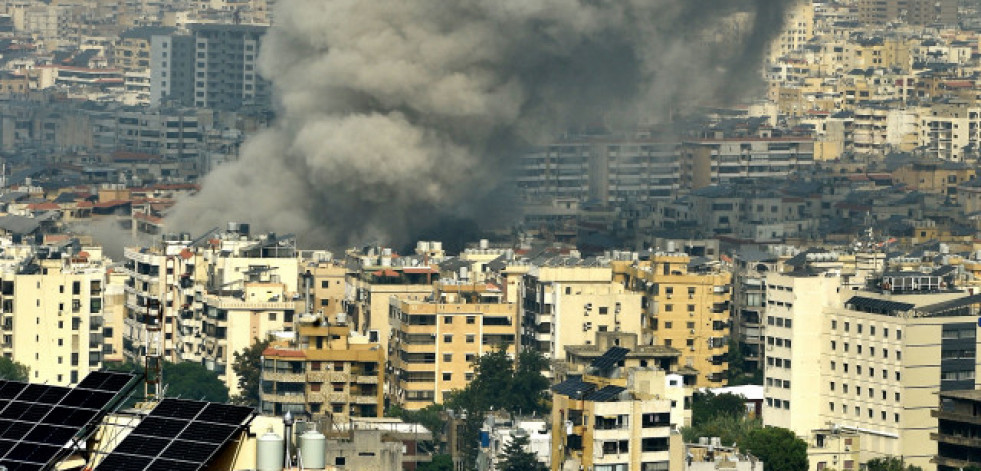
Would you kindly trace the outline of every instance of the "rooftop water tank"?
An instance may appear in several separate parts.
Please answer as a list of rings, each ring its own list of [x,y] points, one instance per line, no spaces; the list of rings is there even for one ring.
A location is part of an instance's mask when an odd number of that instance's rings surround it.
[[[326,436],[314,429],[305,431],[300,437],[299,442],[300,455],[303,468],[313,470],[326,468]]]
[[[285,442],[283,438],[271,430],[257,439],[256,454],[256,467],[257,471],[282,471],[284,466],[285,456]]]

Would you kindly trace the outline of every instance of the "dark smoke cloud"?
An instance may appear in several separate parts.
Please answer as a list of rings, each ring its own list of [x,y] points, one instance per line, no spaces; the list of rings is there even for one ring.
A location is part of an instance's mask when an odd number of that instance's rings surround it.
[[[275,126],[250,140],[238,162],[220,168],[206,178],[201,193],[177,205],[168,221],[175,229],[192,231],[233,220],[249,221],[259,228],[297,232],[306,242],[348,244],[378,239],[397,244],[411,239],[439,216],[449,214],[477,217],[508,211],[497,187],[518,147],[543,142],[571,126],[600,121],[615,127],[663,119],[670,111],[701,103],[720,103],[738,98],[758,75],[763,47],[782,26],[784,0],[376,0],[292,0],[278,3],[277,22],[264,41],[260,71],[274,83],[280,118]]]

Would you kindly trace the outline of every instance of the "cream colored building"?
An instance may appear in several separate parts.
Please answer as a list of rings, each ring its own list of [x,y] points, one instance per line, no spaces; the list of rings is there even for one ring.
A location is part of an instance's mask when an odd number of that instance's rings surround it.
[[[288,411],[294,413],[305,412],[319,416],[329,415],[336,424],[358,417],[381,417],[384,410],[383,388],[385,368],[385,353],[378,344],[355,332],[345,323],[338,323],[336,319],[313,316],[313,322],[305,322],[298,326],[295,337],[289,341],[275,342],[263,352],[260,395],[261,399],[260,410],[265,414],[282,415]]]
[[[928,435],[936,430],[937,420],[930,415],[938,391],[977,388],[977,321],[981,297],[952,289],[948,280],[937,275],[910,271],[883,274],[872,282],[873,289],[841,288],[834,273],[771,275],[767,280],[767,340],[774,338],[774,350],[767,353],[764,424],[789,428],[800,436],[809,437],[816,430],[832,427],[860,434],[861,447],[860,464],[881,456],[903,456],[906,463],[930,470],[937,468],[929,461],[938,451]]]
[[[391,299],[393,335],[391,339],[389,357],[393,371],[390,380],[389,396],[391,401],[408,410],[417,410],[433,403],[443,403],[449,391],[465,388],[473,378],[473,362],[482,355],[494,351],[502,346],[512,355],[517,354],[517,340],[519,328],[517,304],[503,302],[501,290],[483,285],[439,284],[435,300],[429,301]]]
[[[572,345],[590,345],[598,332],[640,332],[642,327],[641,294],[625,289],[623,284],[613,281],[613,269],[609,264],[587,263],[577,258],[560,258],[547,261],[539,266],[532,266],[524,277],[523,318],[522,345],[538,350],[548,359],[559,359],[563,357],[566,347]]]
[[[678,428],[684,425],[686,398],[690,399],[690,389],[685,387],[680,376],[667,374],[663,371],[651,368],[632,368],[621,378],[586,375],[572,378],[553,386],[551,471],[588,469],[599,471],[681,471],[684,466],[684,446]]]
[[[730,272],[717,265],[701,266],[698,271],[689,271],[690,257],[683,253],[656,253],[648,260],[638,261],[625,269],[629,286],[638,293],[643,295],[642,310],[642,330],[644,337],[643,342],[675,348],[681,352],[680,365],[698,371],[696,387],[717,387],[725,384],[727,361],[732,276]]]
[[[29,382],[63,385],[77,384],[87,373],[103,367],[103,328],[105,324],[103,314],[106,267],[99,248],[88,248],[78,252],[64,251],[48,247],[48,256],[35,252],[35,258],[22,260],[22,264],[0,274],[0,300],[2,304],[1,343],[3,355],[30,368]]]

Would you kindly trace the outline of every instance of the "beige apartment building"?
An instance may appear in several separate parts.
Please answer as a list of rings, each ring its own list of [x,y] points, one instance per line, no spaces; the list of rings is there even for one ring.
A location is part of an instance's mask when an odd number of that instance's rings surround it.
[[[106,267],[99,248],[88,248],[78,252],[66,252],[55,254],[53,250],[47,255],[37,254],[37,259],[0,274],[0,302],[2,306],[2,321],[0,329],[2,351],[5,356],[28,367],[30,382],[64,385],[75,384],[89,372],[102,368],[105,345],[103,334],[104,322],[103,312]]]
[[[642,317],[644,338],[642,342],[675,348],[681,352],[680,366],[698,370],[696,385],[700,387],[717,387],[725,384],[726,378],[730,312],[732,274],[717,265],[706,265],[690,271],[690,257],[683,253],[656,253],[648,259],[636,262],[625,269],[630,288],[643,296],[642,307]]]
[[[597,262],[586,262],[577,258],[557,258],[530,268],[524,278],[522,345],[539,351],[548,359],[563,359],[566,347],[572,345],[590,345],[598,332],[640,332],[642,325],[641,307],[642,297],[640,293],[627,290],[622,283],[615,282],[611,265]]]
[[[843,286],[834,272],[771,275],[767,279],[767,349],[773,339],[773,350],[767,352],[764,416],[764,424],[785,427],[806,438],[816,430],[832,428],[860,434],[860,463],[882,456],[903,456],[905,462],[931,471],[937,467],[931,460],[937,453],[937,445],[929,436],[937,430],[937,421],[930,411],[937,405],[936,392],[957,389],[974,389],[977,385],[977,322],[981,297],[953,289],[950,279],[928,273],[909,271],[881,274],[866,288]]]
[[[385,368],[385,354],[378,343],[369,342],[367,338],[355,332],[344,322],[327,323],[328,318],[313,315],[312,322],[306,322],[298,326],[295,339],[273,343],[263,352],[260,395],[261,399],[260,409],[264,414],[281,415],[287,412],[298,413],[306,412],[315,415],[330,415],[334,423],[360,417],[381,417],[384,410],[383,388]]]
[[[464,388],[473,378],[473,362],[482,355],[503,347],[512,355],[517,354],[517,339],[520,327],[517,304],[502,302],[502,290],[485,285],[439,284],[435,300],[405,300],[391,299],[391,320],[394,334],[391,339],[389,357],[393,372],[390,378],[389,395],[391,402],[409,410],[417,410],[433,403],[442,403],[450,391]]]
[[[684,469],[684,445],[678,428],[684,425],[684,405],[690,398],[690,389],[683,386],[681,377],[653,368],[631,368],[618,377],[585,375],[572,377],[553,387],[551,470],[586,469],[612,471],[679,471]]]

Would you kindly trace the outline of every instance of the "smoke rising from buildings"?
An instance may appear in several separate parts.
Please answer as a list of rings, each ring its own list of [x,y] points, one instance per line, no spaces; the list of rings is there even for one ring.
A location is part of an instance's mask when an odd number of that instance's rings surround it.
[[[221,167],[205,178],[200,194],[179,203],[167,220],[174,229],[195,231],[231,220],[247,221],[261,229],[296,232],[303,241],[349,244],[375,239],[403,243],[442,215],[478,217],[509,212],[499,185],[511,159],[526,145],[543,143],[572,126],[598,122],[620,127],[663,118],[671,111],[698,103],[717,103],[735,99],[759,74],[761,55],[767,42],[782,27],[784,0],[465,0],[449,2],[430,0],[373,1],[339,0],[293,0],[278,3],[277,22],[265,39],[260,56],[261,73],[272,81],[278,104],[278,124],[249,140],[238,162]]]

